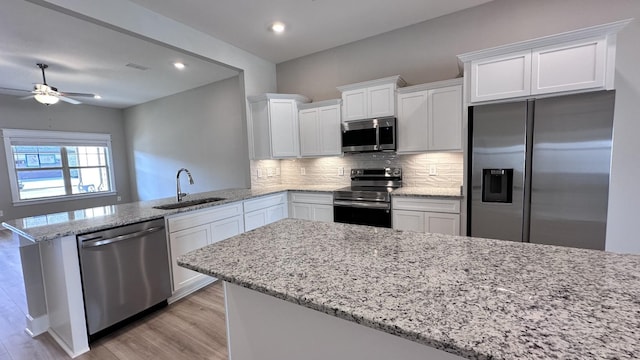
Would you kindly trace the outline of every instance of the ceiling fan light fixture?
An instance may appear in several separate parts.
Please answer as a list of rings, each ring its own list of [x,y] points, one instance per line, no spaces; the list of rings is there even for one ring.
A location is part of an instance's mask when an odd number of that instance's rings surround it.
[[[56,104],[59,100],[60,99],[56,96],[48,94],[38,94],[34,95],[35,100],[42,104],[49,105]]]

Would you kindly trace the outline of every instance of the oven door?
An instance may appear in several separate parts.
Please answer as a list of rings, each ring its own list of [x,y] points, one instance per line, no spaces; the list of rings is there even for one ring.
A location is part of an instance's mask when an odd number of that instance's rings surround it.
[[[384,202],[346,201],[348,200],[334,200],[334,222],[374,226],[391,228],[391,212],[390,203]]]

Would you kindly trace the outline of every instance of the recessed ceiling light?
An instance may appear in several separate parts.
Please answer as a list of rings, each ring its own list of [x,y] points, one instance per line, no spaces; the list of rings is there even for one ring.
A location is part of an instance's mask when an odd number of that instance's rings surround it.
[[[270,27],[273,32],[278,33],[283,33],[285,30],[285,24],[281,22],[274,22]]]
[[[184,69],[185,68],[185,64],[184,64],[180,62],[175,62],[174,65],[174,67],[180,70]]]
[[[94,99],[100,99],[103,98],[99,95],[95,94],[94,97]]]

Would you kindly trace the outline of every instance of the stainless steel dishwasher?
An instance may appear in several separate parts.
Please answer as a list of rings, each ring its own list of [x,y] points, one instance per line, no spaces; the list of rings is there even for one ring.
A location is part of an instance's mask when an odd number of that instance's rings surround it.
[[[166,299],[171,296],[171,290],[168,248],[165,231],[164,219],[149,221],[77,236],[79,250],[88,334],[91,340],[100,336],[99,332],[109,327],[155,306],[166,305]]]

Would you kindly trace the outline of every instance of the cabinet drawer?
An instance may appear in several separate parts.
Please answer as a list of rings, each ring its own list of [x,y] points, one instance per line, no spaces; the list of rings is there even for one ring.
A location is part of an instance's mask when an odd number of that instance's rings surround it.
[[[290,192],[290,198],[291,202],[302,203],[316,204],[320,204],[333,205],[333,194],[316,193],[294,192]]]
[[[173,232],[178,231],[223,219],[243,214],[242,202],[235,203],[199,210],[183,214],[168,218],[168,231]]]
[[[246,200],[244,203],[244,211],[245,213],[270,207],[275,205],[282,204],[287,202],[287,193],[285,192],[258,198],[256,199]]]
[[[423,211],[434,212],[453,213],[460,214],[460,201],[458,200],[437,199],[425,198],[403,197],[392,197],[392,210],[404,210]]]

